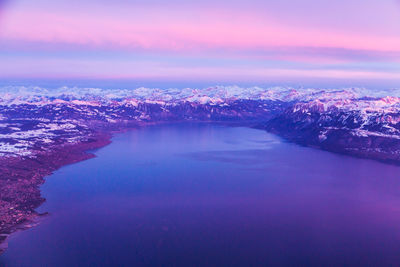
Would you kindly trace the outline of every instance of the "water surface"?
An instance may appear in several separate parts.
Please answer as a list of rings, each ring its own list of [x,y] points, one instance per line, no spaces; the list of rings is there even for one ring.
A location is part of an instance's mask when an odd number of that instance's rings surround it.
[[[64,167],[50,176],[42,187],[42,192],[47,201],[38,211],[51,213],[36,227],[13,235],[9,243],[9,249],[0,258],[0,266],[136,266],[151,265],[162,266],[175,265],[188,266],[211,265],[215,266],[272,265],[366,265],[400,265],[400,167],[334,154],[290,144],[273,135],[257,129],[201,124],[179,124],[146,127],[115,136],[112,144],[95,152],[97,158]]]

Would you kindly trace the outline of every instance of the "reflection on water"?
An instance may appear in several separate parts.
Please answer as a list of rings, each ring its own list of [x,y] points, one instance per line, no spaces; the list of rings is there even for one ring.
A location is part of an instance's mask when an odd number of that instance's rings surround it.
[[[51,213],[38,227],[16,234],[11,238],[8,251],[0,258],[0,264],[11,266],[31,266],[182,265],[315,265],[366,264],[385,265],[400,264],[400,168],[368,160],[362,160],[297,146],[286,142],[261,130],[200,124],[182,124],[146,127],[116,136],[112,144],[96,152],[97,158],[62,168],[49,178],[42,188],[47,201],[39,210]]]

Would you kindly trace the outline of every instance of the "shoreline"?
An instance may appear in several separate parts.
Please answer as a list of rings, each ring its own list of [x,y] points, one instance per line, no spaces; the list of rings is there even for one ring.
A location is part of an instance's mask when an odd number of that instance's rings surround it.
[[[97,156],[90,151],[104,147],[112,143],[111,139],[115,134],[122,133],[141,127],[149,126],[162,125],[174,123],[188,123],[183,120],[173,122],[165,121],[115,125],[115,129],[112,130],[107,126],[88,137],[89,141],[72,144],[63,144],[53,148],[52,152],[36,154],[34,158],[22,157],[4,157],[0,158],[0,171],[3,177],[12,177],[15,179],[3,179],[0,175],[0,184],[9,189],[6,193],[10,195],[10,201],[6,201],[0,200],[0,255],[4,253],[8,246],[8,241],[9,236],[16,232],[29,229],[37,225],[39,218],[47,213],[40,214],[35,210],[47,200],[41,196],[40,186],[45,183],[47,177],[51,176],[54,172],[62,167],[90,159]],[[209,123],[232,126],[241,126],[248,127],[250,123],[234,122],[193,121],[193,123]]]
[[[37,222],[37,218],[46,214],[40,214],[35,210],[47,200],[41,196],[40,186],[45,182],[46,177],[50,176],[53,172],[64,166],[97,157],[94,154],[88,151],[101,148],[111,143],[111,138],[115,132],[101,132],[92,136],[85,142],[63,145],[56,147],[52,152],[39,154],[34,158],[12,157],[0,158],[0,171],[3,177],[11,177],[9,178],[0,180],[2,187],[2,193],[6,195],[1,197],[6,200],[0,200],[0,255],[6,250],[8,237],[13,233],[20,230],[25,230],[34,226]]]
[[[118,133],[123,133],[134,129],[140,127],[171,124],[172,123],[188,123],[188,121],[162,121],[160,122],[153,122],[119,125],[115,125],[115,129],[108,128],[101,130],[98,129],[93,135],[88,136],[88,140],[82,142],[71,144],[62,144],[57,146],[50,152],[45,152],[37,154],[35,158],[23,157],[6,157],[0,158],[0,173],[4,176],[0,178],[0,185],[9,196],[10,201],[0,200],[0,256],[7,248],[7,241],[10,235],[18,231],[26,230],[33,227],[39,223],[39,218],[48,213],[39,213],[35,210],[47,200],[42,197],[40,187],[46,180],[55,171],[66,165],[72,164],[96,157],[96,155],[90,151],[104,147],[112,143],[112,137]],[[382,159],[368,155],[362,155],[341,150],[335,150],[305,142],[301,142],[290,136],[281,133],[272,129],[267,129],[259,121],[239,122],[193,121],[189,121],[189,123],[208,123],[233,127],[247,127],[264,131],[278,136],[289,142],[299,145],[333,153],[357,158],[375,160],[382,163],[391,164],[399,166],[400,162],[392,160]],[[3,177],[11,177],[5,179]]]

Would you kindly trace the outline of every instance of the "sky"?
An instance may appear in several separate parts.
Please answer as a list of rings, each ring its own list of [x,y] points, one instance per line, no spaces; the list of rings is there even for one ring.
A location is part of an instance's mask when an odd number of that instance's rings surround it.
[[[0,0],[0,80],[19,79],[137,79],[158,81],[169,80],[248,82],[256,83],[312,80],[319,81],[373,82],[378,83],[390,82],[400,86],[400,0],[337,0],[333,1],[313,0],[208,0],[196,1],[172,0],[112,0]]]

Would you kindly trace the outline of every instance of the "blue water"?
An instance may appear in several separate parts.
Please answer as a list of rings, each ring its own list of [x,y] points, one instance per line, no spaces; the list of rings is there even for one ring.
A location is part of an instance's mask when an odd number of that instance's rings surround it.
[[[50,212],[37,227],[13,235],[9,242],[9,249],[0,258],[0,265],[11,266],[177,266],[320,265],[400,265],[400,167],[329,153],[288,143],[275,136],[256,129],[203,124],[177,124],[147,127],[114,136],[112,144],[95,152],[96,158],[61,168],[49,177],[41,189],[47,202],[39,208],[40,212]]]

